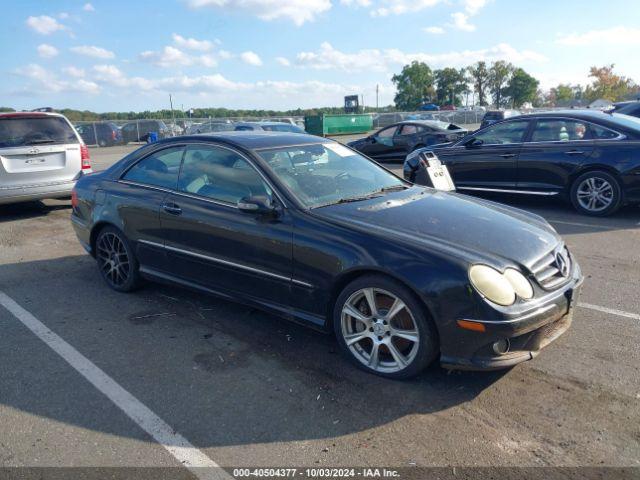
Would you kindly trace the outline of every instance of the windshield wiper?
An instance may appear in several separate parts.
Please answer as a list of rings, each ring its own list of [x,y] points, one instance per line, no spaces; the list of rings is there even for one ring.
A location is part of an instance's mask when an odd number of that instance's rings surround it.
[[[408,189],[406,188],[409,188],[402,184],[386,187],[384,187],[376,192],[384,193],[382,192],[398,191]]]

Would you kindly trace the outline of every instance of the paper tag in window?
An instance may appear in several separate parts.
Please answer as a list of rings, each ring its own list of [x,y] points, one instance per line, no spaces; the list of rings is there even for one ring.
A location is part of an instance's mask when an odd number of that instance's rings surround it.
[[[325,143],[327,144],[323,144],[326,148],[332,151],[338,155],[342,157],[346,157],[355,155],[355,153],[344,146],[338,143]]]

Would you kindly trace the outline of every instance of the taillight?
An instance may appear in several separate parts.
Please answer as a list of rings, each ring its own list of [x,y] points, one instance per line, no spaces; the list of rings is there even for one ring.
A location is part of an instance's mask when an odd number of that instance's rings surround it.
[[[78,206],[78,198],[76,189],[75,188],[72,190],[71,197],[71,204],[73,209],[75,210]]]
[[[82,170],[91,169],[91,164],[89,152],[88,147],[84,144],[82,144],[80,148],[81,154],[81,166]]]

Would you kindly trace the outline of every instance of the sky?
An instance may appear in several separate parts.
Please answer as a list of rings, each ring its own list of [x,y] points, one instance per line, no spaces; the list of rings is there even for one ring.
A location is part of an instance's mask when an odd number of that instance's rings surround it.
[[[561,83],[587,84],[589,67],[615,63],[617,72],[640,82],[640,2],[628,0],[260,0],[91,0],[20,0],[3,9],[3,27],[0,31],[2,62],[0,81],[0,106],[28,109],[46,106],[97,111],[137,111],[169,108],[169,93],[175,108],[217,107],[278,110],[342,105],[345,94],[362,94],[365,104],[375,106],[377,85],[379,106],[391,104],[395,91],[390,78],[413,60],[425,61],[431,68],[463,67],[480,60],[505,60],[521,67],[539,79],[544,90]]]

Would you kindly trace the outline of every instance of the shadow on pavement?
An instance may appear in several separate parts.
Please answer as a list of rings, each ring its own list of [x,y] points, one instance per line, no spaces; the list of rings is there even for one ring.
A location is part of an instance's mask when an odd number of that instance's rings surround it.
[[[114,293],[102,281],[90,256],[76,256],[0,266],[0,283],[3,290],[195,444],[204,447],[292,441],[334,437],[360,432],[415,414],[433,414],[470,401],[503,376],[504,372],[449,372],[435,365],[410,381],[390,381],[359,371],[338,353],[334,338],[238,304],[174,287],[151,284],[132,294]],[[89,429],[122,436],[139,436],[137,429],[123,429],[109,417],[109,410],[84,401],[83,392],[93,388],[0,306],[0,323],[5,334],[0,339],[1,382],[5,391],[0,396],[0,403],[22,412]]]

